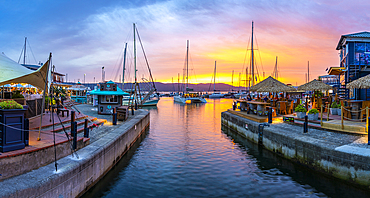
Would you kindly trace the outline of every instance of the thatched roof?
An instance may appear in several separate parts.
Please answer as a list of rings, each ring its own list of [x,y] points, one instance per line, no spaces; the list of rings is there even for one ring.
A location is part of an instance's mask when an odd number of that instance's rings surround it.
[[[270,76],[269,77],[265,79],[259,83],[255,85],[250,88],[250,91],[261,92],[283,92],[294,91],[296,90],[292,87],[290,87],[279,81]]]
[[[349,89],[359,88],[360,89],[366,89],[370,88],[370,75],[366,75],[366,76],[359,78],[349,83],[348,83],[346,87]]]
[[[328,90],[333,89],[331,86],[324,83],[315,79],[311,81],[298,87],[298,89],[296,90],[311,91]]]

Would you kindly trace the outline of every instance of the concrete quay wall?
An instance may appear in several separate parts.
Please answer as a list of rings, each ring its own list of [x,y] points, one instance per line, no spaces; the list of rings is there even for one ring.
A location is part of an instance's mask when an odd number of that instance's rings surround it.
[[[58,165],[58,172],[55,171],[54,162],[48,165],[32,171],[0,182],[2,189],[0,192],[0,197],[63,197],[63,198],[80,196],[84,193],[103,177],[120,159],[130,148],[150,124],[150,115],[148,111],[142,110],[138,110],[133,118],[123,123],[118,127],[111,131],[105,136],[78,151],[79,159],[75,158],[70,155],[63,158],[57,161]]]
[[[370,185],[370,149],[357,147],[349,145],[343,145],[325,141],[320,139],[310,137],[303,134],[303,128],[301,135],[298,133],[290,133],[289,131],[280,129],[273,124],[271,127],[264,127],[262,142],[260,139],[260,144],[262,143],[263,147],[284,157],[314,170],[362,187],[369,189]],[[228,112],[223,112],[221,116],[221,121],[222,125],[255,143],[259,143],[258,127],[260,123],[255,122]]]

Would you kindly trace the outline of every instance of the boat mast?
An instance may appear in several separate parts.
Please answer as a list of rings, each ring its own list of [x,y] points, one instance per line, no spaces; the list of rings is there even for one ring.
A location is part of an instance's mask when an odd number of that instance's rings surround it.
[[[135,104],[137,104],[137,99],[138,101],[137,96],[137,76],[136,61],[136,41],[135,34],[136,36],[135,30],[136,26],[135,28],[135,23],[133,23],[133,27],[134,43],[133,42],[134,50],[134,76],[135,80],[134,85],[135,89],[134,87],[134,96]]]
[[[24,59],[23,63],[25,66],[26,54],[26,45],[27,37],[25,37],[24,51]]]
[[[251,71],[252,75],[252,86],[254,86],[254,56],[253,41],[253,27],[254,23],[252,20],[252,31],[251,46],[251,69],[252,73]]]
[[[233,82],[234,70],[232,70],[232,92],[233,90]]]
[[[187,46],[186,61],[186,93],[188,90],[188,59],[189,45],[189,40],[187,40]]]
[[[214,93],[216,91],[215,86],[216,70],[216,60],[215,62],[214,75]]]
[[[127,46],[127,42],[125,45],[124,53],[123,68],[122,83],[122,91],[124,88],[124,84],[125,70],[126,58]]]
[[[308,69],[307,78],[307,82],[311,82],[309,80],[309,60],[308,63]]]

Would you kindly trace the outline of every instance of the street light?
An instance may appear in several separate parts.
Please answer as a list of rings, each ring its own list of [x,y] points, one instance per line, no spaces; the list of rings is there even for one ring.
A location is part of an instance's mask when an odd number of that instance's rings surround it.
[[[84,74],[84,83],[85,85],[85,80],[86,74]]]

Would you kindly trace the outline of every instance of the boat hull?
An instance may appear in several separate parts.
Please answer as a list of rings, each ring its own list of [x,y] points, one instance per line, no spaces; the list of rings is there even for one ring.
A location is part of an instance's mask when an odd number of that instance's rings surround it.
[[[174,101],[179,103],[186,104],[202,103],[207,103],[207,102],[204,98],[198,97],[188,97],[174,96]]]

